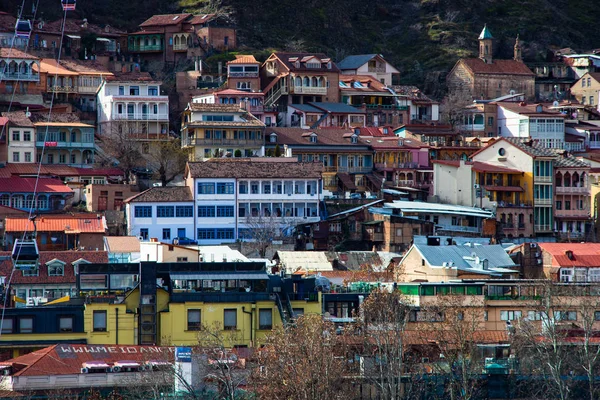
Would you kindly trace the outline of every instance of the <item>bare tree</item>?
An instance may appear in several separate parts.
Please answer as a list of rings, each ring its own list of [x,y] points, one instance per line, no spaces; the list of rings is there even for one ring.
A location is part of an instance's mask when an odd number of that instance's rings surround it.
[[[402,384],[402,375],[408,373],[412,369],[410,349],[410,342],[406,336],[411,310],[414,306],[410,300],[397,291],[389,293],[385,291],[378,291],[370,294],[361,306],[360,313],[361,313],[359,335],[361,347],[362,361],[361,374],[364,380],[372,385],[377,392],[377,398],[384,400],[398,400],[404,398],[410,398],[418,392],[418,379],[412,379],[408,382]]]
[[[571,391],[573,382],[570,378],[573,374],[573,356],[572,349],[566,345],[566,340],[569,330],[571,316],[570,313],[576,313],[571,307],[570,301],[573,288],[568,288],[555,285],[551,282],[547,282],[536,289],[539,299],[528,317],[522,319],[515,325],[512,337],[512,348],[518,355],[520,362],[520,374],[531,377],[527,390],[533,398],[546,398],[548,392],[554,393],[562,400],[566,400],[572,397]]]
[[[147,165],[154,171],[154,175],[156,179],[160,179],[162,186],[166,186],[170,182],[176,177],[184,172],[186,163],[190,152],[186,149],[182,149],[180,139],[170,139],[153,143],[149,148],[149,152],[145,157],[148,161]]]
[[[466,107],[472,104],[472,100],[467,92],[458,90],[459,91],[452,91],[445,96],[440,106],[440,112],[442,121],[451,125],[454,130],[460,123],[461,125],[466,112]]]
[[[243,390],[248,379],[250,371],[246,366],[248,354],[240,354],[240,350],[234,348],[234,344],[242,342],[240,334],[236,331],[223,332],[221,324],[216,323],[212,325],[204,325],[198,336],[199,343],[194,349],[194,358],[199,368],[195,374],[203,383],[203,387],[205,391],[209,390],[216,394],[215,398],[230,400],[241,400],[250,396]]]
[[[140,142],[136,138],[137,131],[134,124],[129,124],[125,121],[116,121],[111,124],[111,128],[109,132],[102,136],[102,148],[107,155],[117,161],[119,166],[125,173],[126,184],[130,182],[130,178],[135,167],[143,166],[143,161]]]
[[[258,366],[253,371],[251,377],[253,386],[260,398],[325,400],[346,399],[354,397],[352,385],[348,380],[348,363],[346,355],[346,336],[336,334],[336,326],[317,315],[306,315],[298,318],[295,324],[287,328],[279,327],[267,338],[265,345],[257,357]]]
[[[218,18],[222,18],[229,21],[231,20],[234,12],[234,9],[230,6],[224,4],[223,0],[179,0],[179,6],[187,12],[206,15],[207,14],[214,14]]]
[[[477,332],[482,329],[484,320],[481,308],[473,306],[467,296],[455,294],[437,295],[434,303],[427,305],[421,305],[421,309],[417,315],[416,322],[423,322],[420,333],[424,341],[434,342],[436,346],[436,354],[440,354],[438,362],[433,363],[434,372],[446,378],[446,393],[451,400],[458,399],[468,400],[480,398],[482,389],[479,379],[482,368],[479,351],[477,345]]]
[[[287,221],[285,217],[278,216],[273,212],[266,213],[259,210],[258,215],[249,215],[246,220],[245,226],[247,230],[245,239],[252,250],[258,252],[260,258],[265,258],[268,248],[274,240],[280,240],[284,238],[285,232],[291,228],[291,224]]]

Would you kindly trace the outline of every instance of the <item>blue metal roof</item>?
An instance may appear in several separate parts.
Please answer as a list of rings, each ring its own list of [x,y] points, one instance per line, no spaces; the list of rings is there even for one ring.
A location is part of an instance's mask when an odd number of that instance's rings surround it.
[[[341,70],[349,70],[356,69],[363,65],[378,54],[365,54],[363,55],[352,55],[345,58],[337,64],[338,68]]]
[[[471,271],[475,271],[485,274],[494,274],[500,272],[505,268],[512,269],[516,269],[517,267],[504,248],[500,245],[496,245],[466,246],[462,245],[450,246],[432,246],[420,244],[414,244],[413,247],[418,250],[425,260],[432,266],[440,267],[446,263],[452,267],[462,270]],[[487,260],[488,264],[488,269],[484,269],[476,265],[475,260],[477,257],[481,260]]]
[[[324,102],[313,102],[308,104],[312,106],[320,109],[327,112],[336,113],[365,113],[353,106],[342,103]]]
[[[322,113],[323,111],[309,104],[292,104],[290,107],[294,108],[300,111],[306,112],[317,113]]]
[[[483,29],[480,34],[478,39],[480,40],[487,39],[493,39],[493,37],[490,31],[487,27],[487,24],[485,24]]]

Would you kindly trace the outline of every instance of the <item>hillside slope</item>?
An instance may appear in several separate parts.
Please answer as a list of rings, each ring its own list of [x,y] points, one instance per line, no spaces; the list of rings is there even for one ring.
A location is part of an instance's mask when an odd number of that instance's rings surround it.
[[[380,52],[402,71],[402,78],[405,83],[416,83],[424,87],[427,92],[437,94],[439,84],[458,58],[475,54],[477,47],[476,37],[486,22],[495,37],[496,57],[511,57],[514,39],[518,33],[525,44],[524,56],[528,60],[544,60],[548,46],[571,47],[580,50],[600,47],[600,36],[594,32],[595,22],[600,20],[600,8],[595,0],[483,0],[476,2],[468,0],[254,0],[222,0],[223,4],[233,8],[241,42],[251,49],[274,48],[315,51],[324,51],[337,60],[349,54]],[[77,14],[93,22],[131,29],[153,14],[179,11],[177,2],[172,0],[79,0]],[[46,18],[55,18],[61,14],[59,0],[40,1],[40,9]],[[16,14],[20,0],[5,0],[2,5],[5,11]],[[26,0],[25,11],[30,11],[33,0]]]

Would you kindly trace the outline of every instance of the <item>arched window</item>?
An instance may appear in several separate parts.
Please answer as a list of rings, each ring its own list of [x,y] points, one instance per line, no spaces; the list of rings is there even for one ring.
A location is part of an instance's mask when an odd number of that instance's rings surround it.
[[[175,46],[179,45],[179,37],[177,36],[175,36],[175,41],[174,39]]]
[[[157,45],[157,41],[156,38],[153,38],[152,41],[152,45],[155,46]]]
[[[259,104],[259,100],[256,98],[252,98],[251,101],[251,106],[258,106]]]
[[[571,177],[569,173],[567,171],[564,176],[563,186],[566,187],[571,187]]]
[[[572,186],[575,187],[579,187],[581,186],[579,182],[579,176],[577,172],[575,172],[573,173],[572,182]]]
[[[319,77],[318,80],[318,85],[316,86],[320,87],[324,87],[325,86],[324,83],[324,79],[323,77]]]
[[[295,86],[302,86],[302,79],[300,77],[296,77],[295,80]]]
[[[150,39],[146,38],[144,40],[144,45],[147,46],[149,45],[149,40]]]
[[[21,208],[23,207],[23,203],[24,197],[23,195],[15,195],[12,197],[11,206],[14,208]]]
[[[318,87],[318,81],[316,77],[313,77],[312,80],[312,86],[314,87]]]
[[[5,206],[9,206],[10,204],[10,197],[8,194],[4,194],[0,196],[0,205]]]
[[[562,185],[562,173],[558,172],[555,176],[555,183],[557,187],[561,187]]]
[[[304,87],[309,87],[310,85],[310,78],[306,77],[304,77],[303,84]]]
[[[40,209],[47,209],[48,207],[48,199],[47,195],[39,195],[37,199],[37,208]]]

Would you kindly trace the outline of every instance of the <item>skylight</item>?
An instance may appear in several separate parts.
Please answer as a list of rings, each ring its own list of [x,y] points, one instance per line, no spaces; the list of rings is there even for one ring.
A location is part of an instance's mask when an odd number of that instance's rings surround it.
[[[364,88],[364,87],[361,82],[354,82],[354,88]]]
[[[349,86],[344,82],[340,81],[339,83],[339,87],[345,88],[349,88]]]

